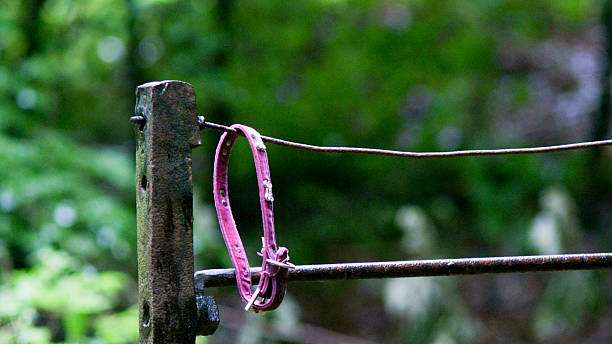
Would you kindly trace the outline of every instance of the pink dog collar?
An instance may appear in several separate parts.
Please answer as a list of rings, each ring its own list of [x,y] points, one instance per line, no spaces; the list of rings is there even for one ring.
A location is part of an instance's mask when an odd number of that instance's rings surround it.
[[[249,263],[231,211],[228,193],[228,179],[227,175],[230,152],[237,134],[226,132],[221,136],[215,155],[213,178],[213,188],[215,205],[222,233],[232,261],[234,266],[239,293],[246,305],[245,310],[264,311],[272,310],[278,307],[282,301],[286,291],[286,280],[289,268],[295,267],[289,262],[288,249],[284,247],[277,247],[274,232],[272,185],[270,177],[266,148],[259,133],[252,128],[239,124],[235,124],[230,127],[243,133],[246,137],[251,148],[256,170],[263,224],[262,250],[259,254],[263,258],[261,275],[259,283],[254,292],[251,289],[251,279]]]

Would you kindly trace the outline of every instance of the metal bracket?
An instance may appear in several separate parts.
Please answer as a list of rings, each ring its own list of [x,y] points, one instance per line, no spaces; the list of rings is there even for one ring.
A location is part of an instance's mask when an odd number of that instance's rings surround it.
[[[205,280],[198,280],[195,285],[195,293],[197,309],[197,335],[204,336],[212,335],[216,330],[220,322],[219,310],[216,302],[213,296],[208,296],[204,294],[205,284]]]

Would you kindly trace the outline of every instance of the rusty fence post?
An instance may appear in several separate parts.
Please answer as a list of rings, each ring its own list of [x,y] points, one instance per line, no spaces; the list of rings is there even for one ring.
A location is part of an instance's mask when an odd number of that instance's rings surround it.
[[[139,329],[140,343],[194,343],[198,327],[198,314],[194,286],[193,227],[193,203],[191,157],[191,149],[201,144],[194,90],[190,84],[179,81],[163,81],[144,84],[136,89],[136,115],[130,119],[134,122],[137,140],[136,155],[136,166],[138,254]]]

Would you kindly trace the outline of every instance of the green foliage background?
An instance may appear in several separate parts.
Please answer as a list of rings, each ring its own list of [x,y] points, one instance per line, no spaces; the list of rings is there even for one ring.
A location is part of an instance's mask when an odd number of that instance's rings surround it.
[[[331,0],[259,1],[94,0],[5,0],[0,3],[0,343],[124,343],[137,341],[134,176],[134,141],[129,117],[133,111],[135,86],[151,80],[178,79],[195,85],[199,110],[210,121],[224,124],[245,123],[268,135],[321,145],[344,145],[420,151],[530,146],[603,138],[609,131],[609,110],[601,106],[610,39],[606,34],[609,1],[584,0],[532,1]],[[321,154],[269,146],[279,244],[289,247],[295,264],[455,257],[609,251],[612,232],[612,160],[608,149],[524,156],[455,158],[442,160],[400,160],[386,157]],[[272,315],[251,317],[235,311],[241,305],[233,287],[211,291],[222,305],[222,328],[200,342],[330,342],[340,332],[344,342],[432,343],[515,342],[610,342],[612,280],[607,272],[562,273],[291,284],[287,301]],[[212,159],[218,133],[205,129],[202,146],[194,151],[196,269],[231,265],[217,227],[210,190]],[[244,242],[255,263],[260,224],[255,179],[247,145],[237,146],[230,170],[232,200]]]

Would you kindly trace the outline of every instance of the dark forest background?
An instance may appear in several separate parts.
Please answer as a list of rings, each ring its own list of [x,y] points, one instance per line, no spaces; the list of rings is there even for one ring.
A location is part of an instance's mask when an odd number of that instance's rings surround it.
[[[196,90],[198,109],[212,123],[246,123],[266,135],[321,145],[344,145],[418,151],[521,147],[610,138],[610,56],[612,52],[612,1],[410,0],[400,1],[296,0],[292,1],[64,0],[3,0],[0,4],[0,343],[137,343],[134,136],[128,118],[133,114],[135,86],[148,81],[174,79],[190,82]],[[602,148],[552,154],[424,160],[312,153],[268,145],[274,192],[278,243],[289,248],[295,264],[609,251],[612,238],[612,151]],[[372,343],[612,343],[611,273],[598,271],[290,284],[286,300],[277,311],[264,316],[244,314],[235,287],[211,291],[221,305],[221,328],[214,336],[198,339],[199,343]],[[196,269],[230,267],[230,260],[219,232],[211,194],[212,157],[220,133],[204,129],[202,146],[193,151]],[[247,144],[236,146],[230,171],[233,209],[254,266],[261,232],[255,177]]]

